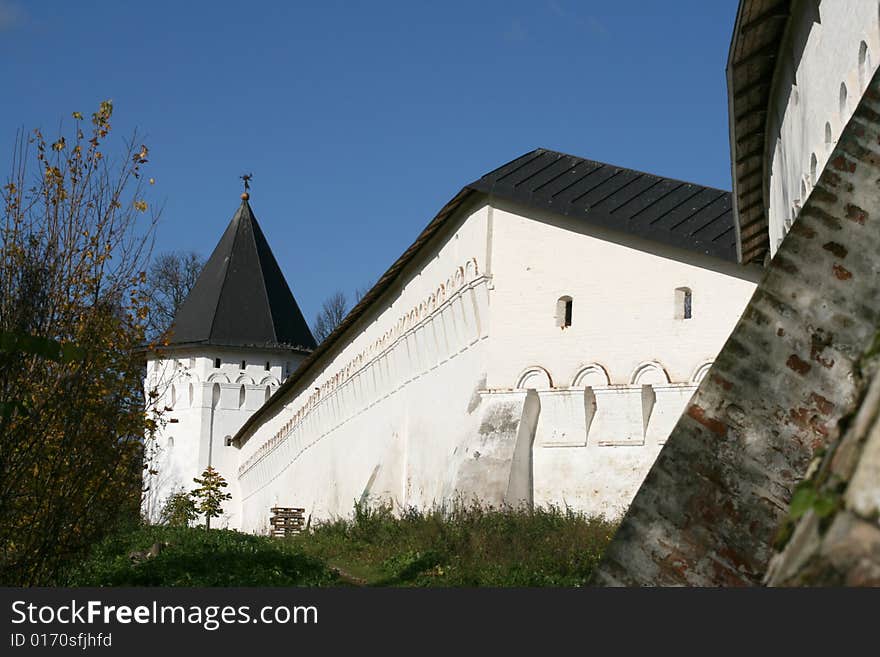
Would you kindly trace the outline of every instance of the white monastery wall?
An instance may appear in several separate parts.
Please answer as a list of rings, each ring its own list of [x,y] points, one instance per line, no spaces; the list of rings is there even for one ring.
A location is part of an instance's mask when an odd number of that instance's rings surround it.
[[[268,351],[206,347],[198,350],[176,350],[166,358],[149,360],[146,384],[147,395],[153,389],[158,393],[157,406],[164,414],[155,442],[157,452],[154,467],[156,473],[149,482],[150,489],[145,497],[145,510],[150,518],[156,518],[165,499],[180,488],[191,490],[196,486],[193,481],[210,463],[229,484],[227,491],[234,496],[225,506],[226,516],[214,521],[216,526],[237,526],[240,522],[236,515],[240,505],[237,480],[238,453],[236,449],[226,444],[249,416],[259,409],[281,382],[302,361],[303,355]]]
[[[481,419],[469,411],[485,379],[485,339],[488,334],[488,278],[483,268],[486,249],[487,209],[482,207],[465,214],[448,238],[428,247],[400,276],[402,283],[387,292],[349,332],[350,340],[341,340],[299,384],[300,392],[251,434],[241,448],[239,473],[246,530],[265,531],[271,506],[303,506],[315,519],[349,514],[355,501],[383,496],[401,506],[426,506],[443,501],[456,474],[449,472],[450,453],[470,448],[465,444]]]
[[[767,132],[768,146],[765,188],[768,192],[770,244],[773,255],[799,212],[817,179],[824,169],[832,150],[880,62],[880,4],[874,0],[822,0],[801,3],[801,10],[793,14],[791,26],[777,66],[769,103]]]
[[[327,355],[298,384],[298,393],[244,437],[238,470],[245,530],[266,531],[271,506],[302,506],[315,519],[349,515],[356,500],[384,498],[399,507],[421,507],[476,498],[487,504],[565,503],[579,510],[615,515],[627,506],[699,380],[722,345],[754,289],[753,273],[723,262],[594,228],[551,214],[537,218],[518,213],[515,205],[497,203],[466,211],[406,267],[397,286],[389,290]],[[572,297],[572,326],[558,327],[557,300]],[[677,307],[684,287],[691,291],[693,318],[676,318]]]
[[[525,216],[513,205],[497,204],[493,214],[492,266],[494,287],[491,298],[492,320],[487,388],[497,390],[536,388],[540,404],[533,455],[534,503],[567,505],[586,512],[618,515],[629,503],[700,380],[725,341],[755,288],[757,272],[636,238],[612,233],[560,215]],[[561,297],[571,298],[571,325],[561,328],[556,306]],[[692,318],[683,318],[680,291],[690,289]]]

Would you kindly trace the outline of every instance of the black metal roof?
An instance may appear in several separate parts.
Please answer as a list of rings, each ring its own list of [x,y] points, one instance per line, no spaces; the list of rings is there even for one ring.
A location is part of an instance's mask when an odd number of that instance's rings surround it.
[[[729,192],[606,164],[544,149],[537,149],[518,158],[489,173],[466,187],[501,198],[583,220],[596,225],[737,263],[736,242],[731,196]]]
[[[198,344],[222,346],[311,349],[317,346],[314,339],[247,200],[243,200],[192,289],[178,311],[172,330],[170,345]]]

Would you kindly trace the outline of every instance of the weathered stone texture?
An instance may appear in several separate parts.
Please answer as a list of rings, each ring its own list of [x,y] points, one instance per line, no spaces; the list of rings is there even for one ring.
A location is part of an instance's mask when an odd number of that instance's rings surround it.
[[[854,416],[843,421],[840,425],[848,427],[840,441],[830,446],[821,463],[799,487],[803,500],[808,501],[809,507],[804,513],[804,504],[792,504],[788,517],[780,530],[779,553],[772,558],[764,581],[770,585],[857,585],[880,586],[880,503],[880,472],[880,379],[877,360],[873,358],[871,364],[862,368],[870,371],[871,383]]]
[[[762,583],[774,550],[773,540],[796,489],[817,454],[833,445],[840,433],[837,421],[851,414],[864,388],[858,367],[880,324],[880,196],[880,127],[876,119],[880,106],[880,77],[875,76],[834,150],[829,163],[729,339],[677,425],[635,499],[596,574],[596,583],[610,585],[754,585]],[[853,482],[875,483],[880,462],[865,451],[857,457],[840,452],[840,459],[856,469]],[[848,502],[861,510],[877,503],[876,488],[851,492]],[[811,554],[819,548],[805,517],[795,544]],[[875,573],[862,559],[858,577],[869,582]],[[871,533],[856,523],[861,536]]]

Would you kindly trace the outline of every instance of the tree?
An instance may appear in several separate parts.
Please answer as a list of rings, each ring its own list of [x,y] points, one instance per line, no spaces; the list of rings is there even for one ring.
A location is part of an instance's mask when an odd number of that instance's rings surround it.
[[[38,131],[19,135],[13,152],[11,171],[2,189],[3,214],[0,218],[0,511],[0,583],[8,585],[54,584],[67,565],[121,523],[138,517],[142,480],[144,438],[156,424],[145,403],[142,385],[142,363],[136,349],[143,344],[147,309],[142,287],[157,216],[145,199],[148,150],[135,133],[115,158],[104,149],[111,130],[112,102],[104,101],[89,120],[74,111],[72,124],[52,141]]]
[[[198,514],[195,500],[183,488],[171,494],[167,499],[164,504],[160,514],[160,518],[162,523],[172,526],[179,526],[186,527],[197,518]]]
[[[208,466],[203,472],[201,478],[194,478],[194,482],[198,484],[198,488],[194,489],[191,494],[196,502],[196,510],[205,516],[206,522],[206,529],[210,529],[210,522],[212,517],[219,517],[223,512],[222,503],[231,498],[231,494],[223,491],[228,485],[223,477],[212,466]]]
[[[316,317],[313,328],[313,333],[316,340],[319,343],[323,342],[342,321],[346,315],[348,310],[348,302],[345,293],[340,290],[338,290],[324,301],[320,310]]]
[[[156,339],[164,335],[170,328],[178,310],[197,280],[204,263],[199,255],[192,251],[174,251],[162,253],[155,257],[148,270],[145,292],[148,296],[149,311],[146,330],[148,338]]]

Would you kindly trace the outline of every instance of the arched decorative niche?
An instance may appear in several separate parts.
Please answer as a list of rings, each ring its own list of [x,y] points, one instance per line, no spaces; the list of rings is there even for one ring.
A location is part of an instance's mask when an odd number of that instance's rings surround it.
[[[242,384],[239,389],[239,398],[238,405],[240,409],[244,407],[246,399],[246,387]]]
[[[254,380],[250,376],[242,375],[237,378],[235,382],[247,385],[254,385]]]
[[[264,398],[264,402],[268,401],[272,394],[271,389],[268,385],[265,389]]]
[[[652,361],[641,364],[637,367],[632,376],[631,383],[637,385],[669,384],[670,380],[665,368],[657,362]]]
[[[572,380],[572,387],[602,387],[610,385],[610,378],[605,368],[597,363],[592,363],[580,369]]]
[[[272,376],[266,376],[260,381],[260,385],[269,385],[274,387],[280,385],[278,379]]]
[[[538,366],[533,366],[526,369],[518,378],[516,389],[547,389],[552,388],[552,380],[548,371],[542,367]]]
[[[871,58],[869,49],[865,41],[861,41],[859,48],[858,61],[859,80],[860,90],[864,90],[867,86],[870,80],[869,78],[871,69]]]
[[[228,383],[230,382],[227,376],[221,373],[214,373],[208,378],[208,382],[221,383]]]
[[[698,384],[704,379],[706,375],[713,365],[713,361],[708,361],[703,363],[696,368],[691,378],[691,381],[696,384]]]

